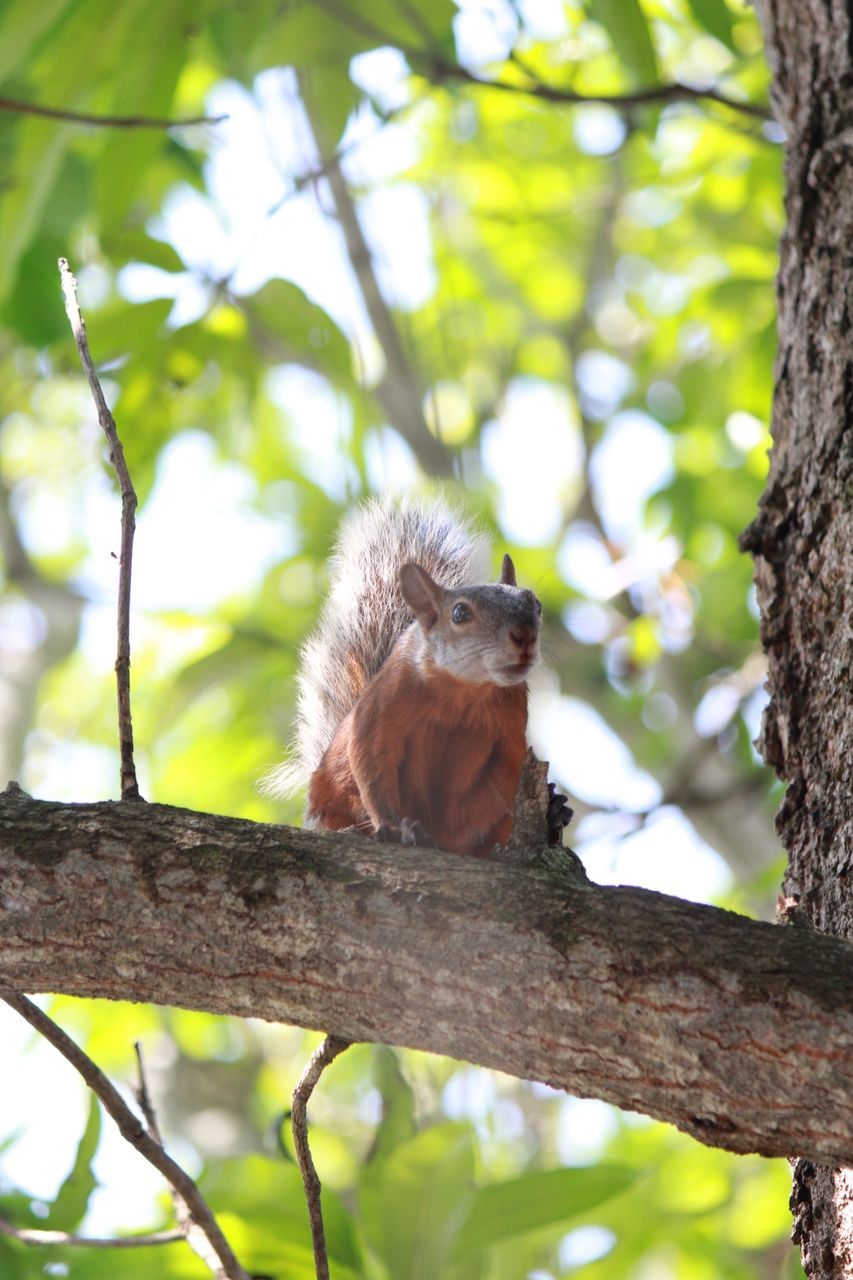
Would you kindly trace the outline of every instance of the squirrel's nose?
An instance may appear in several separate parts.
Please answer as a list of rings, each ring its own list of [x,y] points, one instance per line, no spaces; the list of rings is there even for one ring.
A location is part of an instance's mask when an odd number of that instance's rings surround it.
[[[515,645],[520,649],[533,645],[537,638],[538,631],[533,625],[525,624],[514,627],[509,633],[510,638]]]

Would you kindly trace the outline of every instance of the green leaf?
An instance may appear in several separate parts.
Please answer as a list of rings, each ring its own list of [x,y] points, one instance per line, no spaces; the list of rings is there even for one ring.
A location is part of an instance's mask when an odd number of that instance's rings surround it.
[[[482,1187],[477,1190],[470,1212],[457,1242],[455,1256],[461,1258],[523,1233],[571,1220],[626,1190],[642,1175],[637,1170],[617,1165],[601,1165],[579,1168],[566,1168],[530,1173],[518,1178]]]
[[[37,231],[40,219],[45,215],[67,147],[80,133],[80,126],[30,116],[21,122],[14,149],[5,160],[0,187],[0,243],[4,247],[0,260],[0,298],[5,297],[13,281],[19,258]],[[82,109],[89,105],[94,88],[117,56],[110,37],[117,39],[132,15],[127,4],[116,6],[112,0],[88,0],[87,4],[73,7],[58,36],[55,30],[50,31],[51,39],[31,68],[34,100],[71,109]]]
[[[178,77],[187,54],[187,33],[194,8],[193,0],[176,1],[166,6],[152,5],[141,0],[130,31],[128,55],[122,76],[116,83],[111,108],[116,114],[168,117]],[[105,141],[96,172],[96,201],[99,214],[107,226],[119,222],[128,210],[157,153],[164,149],[167,132],[161,129],[125,129],[113,129]]]
[[[267,36],[261,46],[264,65],[283,64],[300,68],[314,67],[322,63],[336,65],[341,76],[346,77],[348,64],[353,56],[377,44],[376,39],[311,3],[296,0],[286,6],[284,12],[273,21]]]
[[[300,90],[308,108],[312,129],[322,156],[330,155],[339,142],[349,119],[361,99],[361,92],[349,78],[343,66],[337,61],[319,61],[304,68],[300,74]]]
[[[738,52],[733,35],[734,20],[733,15],[724,0],[687,0],[688,5],[697,23],[733,52]]]
[[[431,1127],[407,1142],[397,1146],[385,1160],[369,1165],[362,1179],[359,1196],[362,1220],[368,1241],[385,1266],[391,1280],[431,1280],[442,1275],[453,1254],[457,1236],[467,1216],[473,1192],[474,1145],[472,1128],[467,1124],[447,1123]]]
[[[660,78],[656,55],[649,28],[639,0],[587,0],[587,10],[590,16],[606,29],[618,57],[631,78],[640,88],[657,84]]]
[[[64,13],[71,6],[72,0],[43,0],[36,4],[29,0],[7,0],[0,15],[0,82],[6,80],[9,75],[26,64],[43,36],[54,32]]]
[[[136,358],[159,343],[163,334],[163,327],[172,306],[172,299],[156,299],[144,303],[130,304],[122,300],[102,310],[87,323],[89,342],[96,367],[119,359]]]
[[[275,65],[278,61],[302,68],[315,67],[320,63],[335,64],[340,75],[345,76],[349,60],[358,53],[383,46],[398,46],[405,52],[418,51],[427,56],[431,53],[450,58],[455,57],[453,22],[457,9],[451,0],[417,0],[401,5],[394,0],[344,0],[328,11],[304,0],[291,0],[271,27],[259,51],[263,53],[265,65]]]
[[[356,12],[361,21],[367,21],[384,39],[379,43],[398,44],[405,50],[421,50],[425,53],[440,53],[450,57],[455,57],[453,22],[458,10],[451,0],[408,0],[403,5],[396,0],[365,0],[357,4],[349,0],[349,8]]]
[[[281,55],[278,39],[279,31],[290,22],[292,15],[313,7],[295,0],[253,0],[252,5],[214,4],[206,25],[206,32],[223,68],[229,76],[241,80],[248,85],[261,70],[270,66],[289,63],[289,59]]]
[[[101,1116],[100,1107],[96,1097],[92,1094],[86,1126],[77,1149],[73,1166],[60,1188],[51,1206],[46,1225],[48,1229],[71,1232],[80,1222],[86,1211],[90,1198],[98,1183],[91,1167],[99,1142],[101,1129]]]
[[[56,260],[68,247],[57,240],[40,238],[33,242],[19,260],[15,283],[0,307],[0,319],[26,343],[40,348],[67,336],[70,331],[62,306],[57,304],[58,269]]]
[[[0,1274],[6,1280],[27,1280],[33,1273],[28,1269],[26,1257],[22,1253],[19,1246],[17,1251],[7,1239],[0,1238]]]
[[[186,264],[172,245],[164,241],[153,238],[140,229],[126,226],[102,237],[102,248],[113,264],[140,263],[152,266],[171,273],[179,273],[187,270]]]
[[[45,1280],[47,1263],[60,1261],[68,1268],[59,1274],[71,1276],[75,1280],[153,1280],[209,1280],[211,1272],[188,1248],[182,1240],[165,1246],[125,1248],[118,1252],[108,1249],[67,1248],[35,1249],[29,1251],[34,1256],[36,1269],[23,1273],[27,1280]],[[297,1270],[282,1271],[278,1274],[300,1280],[312,1280],[312,1274]],[[6,1273],[0,1266],[0,1275],[7,1280]]]
[[[250,1270],[267,1270],[267,1262],[285,1245],[304,1249],[306,1258],[310,1260],[311,1238],[301,1174],[295,1165],[259,1156],[218,1160],[206,1170],[201,1181],[204,1192],[215,1212],[237,1216],[250,1228],[251,1248],[243,1247],[242,1260]],[[357,1274],[361,1265],[361,1253],[352,1217],[340,1197],[325,1185],[322,1192],[322,1205],[327,1246],[334,1274],[346,1267]]]
[[[250,297],[243,299],[246,310],[256,322],[260,323],[269,335],[281,341],[281,351],[272,355],[283,362],[294,358],[294,353],[305,353],[308,357],[307,362],[339,378],[350,377],[351,361],[348,341],[335,322],[322,307],[312,302],[297,285],[283,280],[272,280]]]
[[[4,247],[0,258],[0,299],[5,298],[14,280],[20,258],[35,234],[61,164],[71,131],[69,127],[31,117],[22,123],[18,136],[18,145],[9,164],[8,189],[0,192],[0,243]]]
[[[377,1128],[369,1156],[369,1160],[382,1160],[402,1143],[411,1139],[415,1133],[415,1098],[412,1090],[402,1073],[397,1054],[389,1047],[378,1045],[374,1050],[373,1077],[382,1098],[382,1117]]]

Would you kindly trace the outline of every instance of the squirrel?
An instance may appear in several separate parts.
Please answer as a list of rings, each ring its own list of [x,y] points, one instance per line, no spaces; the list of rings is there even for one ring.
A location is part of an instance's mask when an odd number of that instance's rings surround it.
[[[291,791],[309,779],[305,826],[333,830],[355,828],[384,841],[440,847],[451,852],[484,856],[510,839],[515,795],[526,747],[527,675],[538,660],[542,605],[531,590],[517,586],[513,561],[505,554],[499,583],[485,583],[486,541],[441,503],[397,505],[389,499],[373,499],[355,510],[343,523],[330,565],[330,590],[318,626],[303,647],[298,681],[297,762],[276,768],[266,783],[269,791]],[[556,845],[571,814],[565,800],[549,783],[549,840]]]

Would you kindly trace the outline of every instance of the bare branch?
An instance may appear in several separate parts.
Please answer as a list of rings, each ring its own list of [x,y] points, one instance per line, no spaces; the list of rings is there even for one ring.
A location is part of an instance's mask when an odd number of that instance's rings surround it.
[[[137,1060],[138,1078],[138,1084],[135,1092],[136,1098],[145,1119],[150,1134],[160,1145],[164,1146],[155,1111],[146,1080],[142,1050],[140,1041],[134,1041],[134,1049]]]
[[[113,417],[107,405],[88,346],[85,324],[77,301],[76,280],[63,256],[58,262],[66,309],[78,350],[98,412],[98,418],[107,438],[111,461],[120,485],[122,509],[121,526],[121,548],[119,565],[117,661],[115,665],[117,684],[119,736],[121,759],[121,797],[125,800],[141,800],[134,763],[130,692],[130,647],[129,640],[132,557],[137,500]]]
[[[327,176],[331,167],[340,164],[354,152],[380,135],[381,131],[408,112],[423,99],[416,97],[400,106],[382,109],[376,102],[371,101],[372,111],[379,121],[376,131],[367,138],[356,136],[341,144],[328,155],[298,174],[282,173],[282,178],[288,185],[286,190],[266,211],[267,217],[272,217],[292,199]]]
[[[6,97],[0,97],[0,111],[31,115],[65,122],[91,126],[130,129],[148,129],[161,130],[198,125],[216,125],[228,119],[227,114],[211,117],[203,116],[179,119],[139,116],[103,115],[79,112],[68,109],[51,107]]]
[[[385,373],[377,389],[378,398],[389,421],[404,437],[429,475],[450,475],[452,471],[452,454],[429,430],[422,408],[423,394],[416,371],[404,347],[395,320],[379,286],[371,253],[362,229],[355,204],[334,149],[325,136],[317,111],[312,109],[310,92],[306,92],[303,76],[299,79],[306,116],[321,158],[320,162],[328,182],[354,274],[378,342],[385,358]]]
[[[312,1159],[308,1137],[307,1104],[324,1069],[353,1042],[339,1037],[327,1036],[310,1058],[293,1092],[292,1109],[292,1129],[298,1162],[300,1166],[308,1209],[315,1263],[316,1280],[329,1280],[329,1268],[321,1206],[321,1184]]]
[[[0,998],[13,1009],[58,1050],[77,1071],[99,1099],[125,1139],[159,1171],[186,1203],[195,1223],[208,1239],[219,1264],[217,1273],[231,1280],[248,1280],[247,1274],[236,1259],[222,1231],[194,1181],[165,1151],[160,1143],[148,1133],[107,1077],[78,1045],[50,1018],[31,1001],[18,993],[0,989]]]
[[[5,1219],[0,1218],[0,1234],[15,1239],[21,1243],[33,1247],[58,1245],[102,1249],[123,1249],[165,1245],[184,1240],[184,1233],[179,1229],[121,1237],[86,1237],[60,1231],[56,1231],[16,1227]]]
[[[485,79],[475,74],[460,64],[422,54],[421,58],[429,56],[429,64],[423,71],[432,79],[456,80],[482,87],[531,97],[556,104],[575,105],[591,104],[608,105],[626,114],[644,106],[663,105],[679,102],[710,102],[763,122],[774,119],[769,106],[731,98],[714,88],[700,88],[677,82],[665,83],[622,94],[580,93],[531,78],[527,83]]]

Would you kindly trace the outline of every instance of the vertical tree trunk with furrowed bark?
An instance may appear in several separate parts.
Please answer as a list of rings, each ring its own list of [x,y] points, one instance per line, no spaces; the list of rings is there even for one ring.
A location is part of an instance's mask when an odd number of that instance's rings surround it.
[[[778,287],[779,333],[770,475],[759,515],[742,540],[754,554],[764,642],[769,656],[770,701],[760,743],[765,758],[789,785],[776,825],[790,857],[785,882],[785,909],[793,919],[853,941],[853,467],[853,7],[850,0],[764,0],[759,6],[774,83],[774,107],[787,136],[785,168],[787,226],[782,242]],[[794,1232],[808,1277],[830,1280],[853,1277],[853,1170],[822,1167],[801,1159],[795,1164],[792,1200]]]

